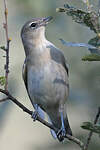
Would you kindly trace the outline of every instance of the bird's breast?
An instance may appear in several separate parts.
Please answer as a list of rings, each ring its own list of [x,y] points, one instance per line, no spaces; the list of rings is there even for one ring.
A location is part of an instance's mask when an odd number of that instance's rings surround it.
[[[28,68],[28,91],[31,98],[33,102],[45,107],[49,107],[55,104],[56,105],[58,105],[60,100],[62,99],[62,101],[66,101],[68,94],[68,77],[66,72],[64,68],[60,64],[56,64],[56,63],[51,61],[41,66],[37,66],[39,67],[33,65]]]

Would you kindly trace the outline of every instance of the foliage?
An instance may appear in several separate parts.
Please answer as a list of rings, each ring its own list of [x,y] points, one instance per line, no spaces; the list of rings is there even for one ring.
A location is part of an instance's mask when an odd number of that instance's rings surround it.
[[[83,124],[81,126],[82,128],[88,130],[99,134],[100,136],[100,124],[96,124],[96,125],[90,122],[83,122]]]
[[[94,31],[94,32],[96,35],[97,36],[93,38],[88,41],[88,43],[77,43],[67,42],[62,39],[60,39],[62,43],[63,44],[67,46],[76,47],[84,47],[88,48],[88,49],[92,54],[84,56],[82,59],[82,60],[87,61],[85,60],[90,61],[100,61],[100,32],[99,15],[99,11],[98,13],[91,9],[90,8],[86,11],[84,11],[80,9],[78,9],[69,5],[70,4],[65,4],[63,8],[57,8],[56,11],[59,12],[65,12],[67,15],[72,17],[72,18],[75,22],[80,24],[83,25],[87,26],[90,30]],[[89,4],[88,2],[88,6],[89,8]]]
[[[3,86],[5,85],[5,77],[4,76],[0,76],[0,85]]]
[[[6,50],[5,46],[0,46],[0,50],[1,49],[5,51]]]
[[[99,33],[100,31],[99,17],[97,13],[94,11],[84,11],[80,9],[78,9],[74,7],[70,6],[67,4],[66,5],[65,3],[64,8],[58,8],[57,11],[60,12],[64,12],[69,16],[71,16],[73,20],[77,23],[84,25],[88,27],[96,33]]]

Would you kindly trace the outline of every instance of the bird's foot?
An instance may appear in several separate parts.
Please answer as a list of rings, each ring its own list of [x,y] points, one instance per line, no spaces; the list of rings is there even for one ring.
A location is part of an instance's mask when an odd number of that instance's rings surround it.
[[[33,121],[36,121],[38,116],[38,112],[35,110],[32,114],[32,116],[31,116],[33,119]]]
[[[59,140],[59,141],[63,141],[65,136],[66,136],[66,132],[65,128],[62,128],[58,131],[57,136]]]

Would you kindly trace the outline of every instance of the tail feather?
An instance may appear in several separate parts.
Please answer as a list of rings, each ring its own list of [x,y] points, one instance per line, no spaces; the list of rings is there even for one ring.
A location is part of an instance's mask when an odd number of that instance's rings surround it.
[[[70,127],[69,122],[67,116],[67,114],[65,120],[64,118],[64,123],[66,131],[66,134],[72,135],[72,131]]]
[[[54,139],[58,139],[57,138],[56,132],[52,129],[50,129],[51,134]],[[48,117],[48,122],[52,124],[53,125],[51,120],[49,116]]]

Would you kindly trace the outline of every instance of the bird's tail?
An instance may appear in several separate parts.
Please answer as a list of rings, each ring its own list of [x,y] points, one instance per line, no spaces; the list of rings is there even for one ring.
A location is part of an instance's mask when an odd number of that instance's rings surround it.
[[[72,131],[70,127],[67,115],[66,116],[64,120],[64,122],[66,133],[67,134],[72,135]]]
[[[64,124],[66,132],[66,134],[72,135],[72,130],[71,130],[67,116],[66,114],[66,117],[64,119]],[[57,129],[58,127],[58,131],[61,129],[61,124],[62,126],[61,122],[61,119],[60,119],[56,122],[52,120],[52,122],[50,118],[49,117],[49,122],[55,126]],[[64,139],[62,136],[60,139],[57,135],[58,132],[55,132],[54,130],[50,129],[51,133],[51,134],[55,140],[56,139],[58,138],[58,139],[61,143]]]

